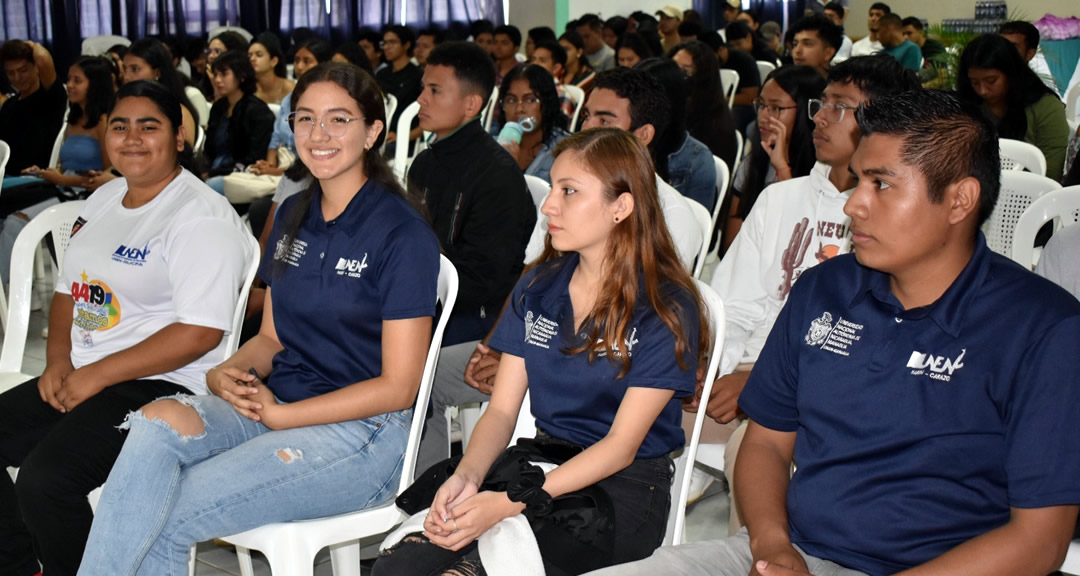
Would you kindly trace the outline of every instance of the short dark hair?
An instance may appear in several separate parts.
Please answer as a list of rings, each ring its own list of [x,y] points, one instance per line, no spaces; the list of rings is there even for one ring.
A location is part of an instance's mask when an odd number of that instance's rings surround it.
[[[287,74],[287,65],[285,55],[279,39],[274,33],[268,31],[260,34],[252,40],[251,44],[260,44],[264,47],[271,58],[277,58],[278,62],[274,69],[274,75],[284,78]]]
[[[830,11],[839,15],[841,19],[845,18],[846,14],[846,10],[844,5],[840,2],[835,1],[831,1],[824,5],[823,11]]]
[[[1028,49],[1037,49],[1040,41],[1040,34],[1037,28],[1029,22],[1023,21],[1010,21],[1001,25],[998,31],[999,34],[1019,34],[1025,36],[1025,44]]]
[[[495,84],[495,72],[494,63],[486,51],[475,43],[461,41],[445,42],[437,46],[432,50],[427,59],[427,66],[445,66],[453,69],[455,77],[461,85],[463,91],[479,94],[486,103],[490,96]]]
[[[892,12],[890,6],[882,2],[875,2],[869,7],[868,12],[871,10],[878,10],[882,11],[886,14],[891,14]]]
[[[241,90],[245,94],[254,94],[256,90],[255,72],[249,59],[245,51],[237,50],[230,50],[221,54],[211,65],[211,69],[213,73],[229,70],[234,74]]]
[[[661,55],[653,52],[645,38],[639,33],[634,32],[624,34],[620,39],[615,48],[616,52],[624,47],[630,49],[642,60]]]
[[[901,24],[903,27],[910,26],[919,31],[925,30],[921,19],[916,17],[911,17],[907,17],[902,20]]]
[[[233,30],[225,30],[217,35],[208,39],[208,43],[215,39],[219,40],[226,47],[226,51],[239,50],[245,50],[249,44],[248,40],[242,35],[240,33]]]
[[[420,30],[417,34],[417,39],[421,36],[432,36],[434,45],[438,45],[446,40],[446,33],[441,29],[433,26]]]
[[[888,54],[874,54],[876,55],[854,57],[832,66],[827,70],[827,79],[829,83],[852,83],[870,100],[921,88],[921,84],[913,71],[907,69]]]
[[[646,72],[637,69],[623,68],[615,68],[596,74],[592,89],[607,89],[615,93],[618,97],[630,101],[631,131],[650,123],[654,128],[658,137],[652,141],[656,142],[665,131],[670,121],[671,106],[664,88],[659,81]]]
[[[888,13],[882,16],[881,16],[878,22],[879,27],[884,25],[885,26],[894,27],[898,29],[902,27],[902,19],[897,15],[892,13]]]
[[[484,19],[472,21],[469,26],[470,34],[474,40],[481,34],[485,33],[494,34],[494,25],[490,20]]]
[[[532,39],[535,45],[550,41],[551,42],[557,42],[557,36],[552,28],[545,26],[536,27],[530,28],[527,33],[527,37]]]
[[[498,36],[500,34],[508,36],[514,46],[518,48],[521,44],[522,36],[520,31],[516,26],[510,25],[502,25],[495,27],[494,36]]]
[[[350,63],[359,67],[371,73],[371,64],[365,52],[356,42],[346,41],[341,44],[333,51],[333,55],[340,54]],[[320,63],[324,61],[319,59]]]
[[[372,44],[377,53],[381,54],[382,50],[381,46],[382,36],[373,29],[365,27],[360,30],[356,37],[356,42],[359,46],[359,42],[364,41],[365,40]]]
[[[729,23],[725,29],[726,39],[729,43],[735,40],[740,40],[744,38],[753,36],[753,31],[744,21],[736,21]]]
[[[628,27],[628,22],[627,18],[620,16],[613,16],[604,21],[603,27],[611,29],[615,33],[617,37],[621,37],[626,31]]]
[[[587,26],[594,30],[598,31],[602,30],[604,23],[596,14],[589,13],[581,16],[577,21],[576,27]]]
[[[682,37],[698,37],[703,31],[703,27],[700,23],[693,21],[682,21],[678,27],[678,34]]]
[[[578,49],[583,51],[584,47],[584,44],[582,39],[575,29],[571,28],[565,31],[559,38],[559,40],[566,40]]]
[[[397,36],[403,47],[407,44],[406,52],[410,57],[413,53],[413,50],[415,46],[415,34],[411,27],[399,25],[388,25],[383,30],[383,34],[391,33]]]
[[[24,60],[34,63],[33,48],[23,40],[13,39],[4,42],[0,49],[0,62],[4,63],[17,60]]]
[[[539,42],[534,46],[534,51],[540,49],[548,50],[551,55],[553,61],[561,65],[565,68],[567,60],[567,54],[565,48],[556,41],[550,40]]]
[[[815,31],[820,39],[835,50],[839,50],[843,42],[843,29],[833,23],[825,16],[818,14],[806,16],[797,21],[791,29],[793,36],[799,32],[811,31]]]
[[[319,63],[330,61],[335,53],[328,42],[317,36],[313,36],[301,42],[297,45],[296,50],[305,49],[311,53]],[[352,43],[359,48],[358,42]],[[370,63],[367,65],[370,67]]]
[[[881,98],[858,108],[856,118],[862,135],[881,134],[902,138],[901,156],[904,163],[918,169],[925,179],[929,196],[933,203],[943,202],[945,189],[950,185],[966,177],[974,177],[980,184],[980,202],[976,224],[980,225],[991,215],[1000,191],[999,145],[996,131],[992,123],[975,107],[964,103],[952,93],[938,90],[913,90]]]

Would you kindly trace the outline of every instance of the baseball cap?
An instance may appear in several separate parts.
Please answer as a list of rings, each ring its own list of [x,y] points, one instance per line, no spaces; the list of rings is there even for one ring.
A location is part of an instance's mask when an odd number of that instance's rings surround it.
[[[663,15],[675,19],[682,20],[682,11],[678,8],[671,5],[667,5],[661,9],[656,12],[657,15]]]

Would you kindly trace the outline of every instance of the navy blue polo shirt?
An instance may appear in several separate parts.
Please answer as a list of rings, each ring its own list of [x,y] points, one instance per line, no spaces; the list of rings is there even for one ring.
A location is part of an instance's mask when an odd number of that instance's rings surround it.
[[[280,400],[292,403],[381,375],[382,321],[434,315],[439,268],[439,244],[427,223],[398,195],[369,179],[338,218],[328,222],[322,218],[321,193],[317,186],[295,238],[283,237],[290,213],[303,208],[304,194],[294,195],[282,203],[260,269],[260,276],[272,289],[273,317],[278,338],[284,349],[273,358],[273,373],[267,384]]]
[[[564,351],[584,342],[584,335],[575,335],[574,316],[568,286],[579,257],[574,253],[531,269],[517,284],[511,296],[511,304],[500,320],[490,341],[491,348],[525,359],[532,410],[538,428],[555,437],[589,447],[606,436],[627,389],[631,387],[670,389],[676,392],[654,423],[636,454],[636,458],[656,458],[682,447],[686,441],[681,426],[682,411],[678,398],[689,396],[695,389],[696,357],[692,351],[685,356],[686,370],[680,369],[675,354],[675,336],[650,306],[643,291],[639,293],[628,338],[618,349],[625,349],[631,368],[623,378],[616,379],[620,368],[602,356],[589,363],[588,353],[569,354]],[[665,298],[681,307],[681,326],[691,350],[695,349],[698,336],[696,309],[688,295],[667,286]]]
[[[890,290],[890,276],[859,265],[853,255],[838,256],[803,273],[779,316],[738,403],[758,424],[780,431],[797,431],[794,458],[798,465],[786,496],[792,540],[808,553],[872,575],[890,574],[930,561],[958,545],[1008,522],[1011,507],[1028,508],[1080,504],[1080,436],[1074,429],[1080,418],[1080,354],[1080,303],[1058,286],[989,251],[980,233],[972,259],[939,300],[925,307],[905,311]]]

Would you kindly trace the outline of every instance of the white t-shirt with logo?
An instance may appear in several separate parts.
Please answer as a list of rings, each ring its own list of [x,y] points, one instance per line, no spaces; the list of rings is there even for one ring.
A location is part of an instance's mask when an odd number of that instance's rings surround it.
[[[250,263],[256,256],[245,236],[251,235],[228,202],[185,169],[150,202],[135,209],[124,208],[121,202],[127,192],[126,179],[117,179],[101,187],[87,200],[65,253],[56,290],[74,298],[71,361],[77,369],[135,345],[169,325],[179,323],[231,331],[234,311]],[[223,360],[227,338],[223,338],[216,348],[193,362],[172,372],[146,377],[176,383],[198,394],[206,394],[205,372]]]

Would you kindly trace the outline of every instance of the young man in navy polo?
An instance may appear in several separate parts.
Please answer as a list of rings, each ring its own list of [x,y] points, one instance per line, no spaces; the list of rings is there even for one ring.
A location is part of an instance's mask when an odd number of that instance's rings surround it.
[[[1080,337],[1080,303],[1060,288],[989,251],[978,226],[992,211],[1000,186],[996,131],[981,115],[944,92],[915,90],[873,101],[856,113],[863,137],[850,165],[858,183],[845,208],[851,222],[855,254],[841,255],[806,271],[790,294],[739,402],[751,420],[737,463],[736,489],[747,528],[732,538],[660,550],[641,564],[617,567],[618,574],[688,574],[786,576],[796,574],[998,574],[1044,576],[1061,565],[1076,521],[1080,492],[1080,437],[1072,429],[1080,414],[1080,358],[1074,352]]]

